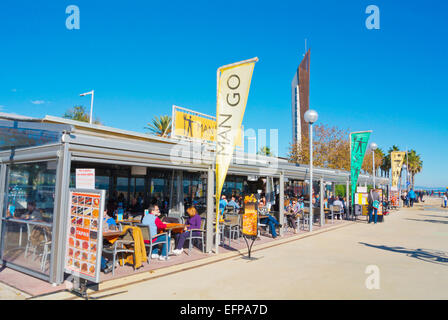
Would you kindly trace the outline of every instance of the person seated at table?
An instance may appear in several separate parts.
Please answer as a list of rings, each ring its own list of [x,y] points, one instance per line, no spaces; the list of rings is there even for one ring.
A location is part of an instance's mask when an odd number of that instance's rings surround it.
[[[188,230],[197,229],[201,229],[201,217],[199,216],[195,207],[191,207],[186,210],[189,216],[189,219],[187,219],[185,228],[183,233],[177,233],[176,236],[177,246],[176,244],[176,249],[172,250],[175,255],[180,255],[183,251],[183,247],[186,239],[190,238],[190,233],[193,232],[193,236],[200,236],[200,232],[198,231],[190,231]]]
[[[276,227],[282,227],[282,224],[279,223],[276,218],[269,214],[269,210],[266,206],[266,201],[265,197],[262,197],[259,202],[258,209],[263,209],[261,210],[260,210],[262,215],[266,215],[267,217],[260,219],[261,224],[266,224],[269,226],[269,230],[274,240],[275,239],[277,238]]]
[[[226,196],[224,195],[222,195],[221,200],[219,202],[219,208],[221,216],[224,214],[224,211],[228,203],[226,199]]]
[[[342,201],[342,198],[338,198],[333,202],[333,206],[339,206],[340,208],[340,210],[335,212],[334,213],[335,216],[337,216],[336,219],[342,220],[341,214],[342,214],[344,209],[344,205]]]
[[[22,219],[31,220],[41,220],[43,219],[41,213],[36,208],[36,203],[33,201],[28,201],[27,206],[27,210],[22,214],[20,218]]]
[[[114,218],[108,213],[108,209],[104,209],[103,221],[103,232],[108,231],[118,230],[118,227],[116,223]],[[108,273],[112,271],[113,267],[113,262],[106,259],[102,254],[101,259],[101,269],[104,273]],[[105,246],[110,245],[108,241],[104,239],[103,240],[103,246]]]
[[[150,233],[152,237],[160,233],[168,226],[159,219],[160,213],[159,207],[156,205],[151,205],[149,208],[149,213],[145,214],[141,224],[148,225],[150,229]],[[162,261],[168,260],[168,256],[170,241],[172,239],[165,234],[158,236],[152,240],[153,244],[162,244],[162,248],[161,255],[158,254],[159,250],[157,246],[153,249],[151,257],[155,259],[157,258]],[[166,240],[168,243],[168,248],[166,245]]]
[[[227,206],[231,206],[234,207],[236,213],[240,208],[240,206],[236,201],[236,200],[235,196],[232,196],[230,201],[228,202]]]
[[[294,229],[294,233],[297,233],[297,221],[298,215],[301,210],[300,211],[300,206],[297,201],[297,199],[293,198],[291,204],[290,204],[286,207],[286,211],[285,215],[287,219],[288,226]]]
[[[290,203],[288,203],[285,207],[285,218],[286,216],[288,226],[294,229],[294,233],[296,233],[297,227],[296,221],[298,212],[297,199],[293,198]]]

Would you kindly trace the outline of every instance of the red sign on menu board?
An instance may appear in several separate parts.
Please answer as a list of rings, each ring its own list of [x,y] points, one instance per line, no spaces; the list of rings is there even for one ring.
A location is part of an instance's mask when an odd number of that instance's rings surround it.
[[[102,238],[102,233],[97,231],[102,229],[102,214],[104,206],[104,198],[105,194],[104,190],[94,190],[83,192],[79,190],[70,190],[70,199],[67,240],[66,245],[66,252],[65,271],[91,281],[99,282],[99,273],[101,256]]]
[[[76,239],[85,240],[89,240],[89,229],[77,228],[76,229],[75,237]]]

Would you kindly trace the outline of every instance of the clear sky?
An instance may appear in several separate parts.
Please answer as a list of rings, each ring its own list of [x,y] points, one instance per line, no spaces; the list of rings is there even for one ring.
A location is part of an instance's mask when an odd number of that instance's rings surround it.
[[[1,0],[0,5],[0,104],[2,111],[37,117],[48,115],[61,116],[67,109],[80,104],[90,107],[90,97],[79,97],[80,93],[95,90],[94,113],[105,125],[144,133],[143,127],[156,115],[170,114],[173,104],[214,115],[216,111],[216,69],[222,65],[258,56],[243,124],[246,129],[279,129],[279,152],[282,157],[287,155],[292,134],[290,84],[304,52],[304,38],[308,39],[311,55],[310,104],[319,114],[319,122],[355,131],[374,130],[371,139],[385,150],[396,143],[403,151],[406,147],[416,149],[424,161],[424,171],[416,177],[416,185],[433,186],[448,186],[448,146],[447,105],[448,43],[447,2],[439,0],[411,1],[386,0],[330,1],[233,1],[81,1],[39,1]],[[367,6],[372,4],[380,8],[380,30],[368,30],[365,25]],[[80,30],[66,29],[66,8],[71,4],[80,8]]]

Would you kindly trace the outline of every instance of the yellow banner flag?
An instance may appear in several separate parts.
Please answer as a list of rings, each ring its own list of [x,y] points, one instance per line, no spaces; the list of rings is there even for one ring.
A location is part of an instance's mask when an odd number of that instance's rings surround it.
[[[250,85],[255,63],[258,61],[258,57],[248,60],[225,66],[219,68],[217,73],[217,115],[216,158],[216,199],[217,217],[216,230],[218,230],[219,218],[219,202],[222,189],[233,154],[237,137],[241,134],[241,127],[249,93]]]
[[[396,151],[395,152],[391,152],[391,162],[392,182],[392,187],[397,187],[400,176],[402,166],[406,152]]]

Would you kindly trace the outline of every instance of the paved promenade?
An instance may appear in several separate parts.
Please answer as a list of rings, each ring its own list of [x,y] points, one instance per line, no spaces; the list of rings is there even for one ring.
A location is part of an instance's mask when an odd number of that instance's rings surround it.
[[[141,281],[127,286],[126,281],[135,281],[135,279],[121,279],[102,287],[102,291],[91,295],[103,299],[304,299],[448,299],[448,210],[440,207],[440,200],[433,199],[409,209],[405,208],[391,213],[382,224],[367,224],[363,221],[339,226],[335,229],[283,243],[279,240],[278,245],[260,250],[252,255],[258,259],[252,261],[244,260],[239,255],[229,259],[182,271],[173,269],[150,280],[145,280],[146,275],[141,275]],[[376,270],[379,289],[368,289],[365,282],[368,277],[373,278],[372,270]],[[43,299],[61,299],[74,298],[69,293],[62,293],[43,297]],[[0,298],[6,298],[7,289],[0,288]],[[25,298],[9,292],[7,298]],[[370,272],[366,272],[370,265]]]
[[[417,204],[414,208],[391,212],[384,222],[376,225],[360,222],[327,232],[256,252],[254,256],[259,260],[249,261],[237,257],[232,259],[129,286],[124,286],[114,291],[123,293],[107,297],[109,299],[448,299],[448,210],[440,208],[440,200],[430,200],[423,205]],[[366,274],[367,266],[377,266],[379,271],[379,289],[367,289],[366,280],[371,274]]]

